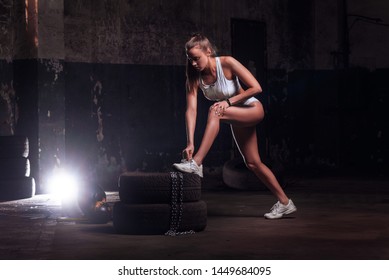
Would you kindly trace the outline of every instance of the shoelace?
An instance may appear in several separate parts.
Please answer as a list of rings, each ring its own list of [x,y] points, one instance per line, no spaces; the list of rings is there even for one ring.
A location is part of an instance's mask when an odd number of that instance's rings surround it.
[[[269,210],[273,213],[277,212],[280,207],[280,202],[277,202],[277,203],[273,205],[273,207]]]
[[[192,160],[194,159],[190,160],[183,159],[182,158],[181,163],[185,164],[189,164],[189,167],[192,169],[196,168],[195,162]]]

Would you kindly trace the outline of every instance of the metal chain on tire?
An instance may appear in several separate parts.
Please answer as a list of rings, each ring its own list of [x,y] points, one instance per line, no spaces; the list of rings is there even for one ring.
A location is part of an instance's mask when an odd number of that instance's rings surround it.
[[[171,210],[170,229],[164,235],[172,236],[188,234],[192,234],[196,233],[193,230],[180,232],[178,230],[180,226],[183,212],[183,174],[180,172],[170,172],[171,180],[172,193],[171,200]]]

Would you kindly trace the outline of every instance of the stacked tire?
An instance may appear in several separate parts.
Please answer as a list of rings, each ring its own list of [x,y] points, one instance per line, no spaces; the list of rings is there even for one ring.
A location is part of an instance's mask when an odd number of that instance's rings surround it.
[[[30,175],[29,146],[28,138],[24,136],[13,135],[11,136],[0,136],[0,200],[13,200],[29,198],[35,195],[35,180]]]
[[[205,202],[201,200],[201,179],[198,175],[190,174],[185,174],[178,172],[171,172],[169,173],[124,173],[119,178],[119,197],[120,201],[116,202],[113,207],[113,224],[116,231],[122,234],[157,234],[174,235],[197,232],[204,230],[207,224],[207,206]]]

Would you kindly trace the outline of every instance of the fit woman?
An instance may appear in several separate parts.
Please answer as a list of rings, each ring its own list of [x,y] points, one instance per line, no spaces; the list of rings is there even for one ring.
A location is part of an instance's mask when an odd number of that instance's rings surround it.
[[[194,34],[185,45],[187,59],[186,74],[187,78],[186,83],[187,92],[186,96],[187,104],[186,114],[187,145],[183,152],[183,162],[172,164],[176,169],[183,172],[199,174],[203,178],[203,169],[202,164],[218,133],[221,121],[230,124],[234,139],[244,160],[246,165],[270,190],[279,201],[264,216],[269,219],[278,219],[297,210],[291,199],[287,197],[272,171],[261,161],[258,149],[256,130],[256,126],[264,117],[264,110],[261,103],[254,96],[262,91],[261,86],[253,75],[242,64],[232,57],[228,56],[217,57],[214,47],[206,37],[200,34]],[[197,94],[200,87],[205,97],[215,102],[209,109],[207,124],[200,147],[195,154],[194,135],[197,113]],[[248,88],[244,90],[241,86],[239,80]]]

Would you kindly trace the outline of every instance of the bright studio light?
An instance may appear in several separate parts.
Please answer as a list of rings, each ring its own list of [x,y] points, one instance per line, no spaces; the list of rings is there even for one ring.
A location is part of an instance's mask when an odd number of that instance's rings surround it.
[[[77,196],[78,186],[77,178],[75,176],[68,173],[63,169],[59,169],[54,171],[51,177],[48,181],[48,184],[49,192],[54,195],[57,196],[62,199],[69,199],[74,198]]]

